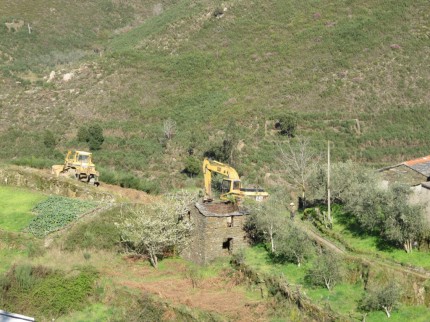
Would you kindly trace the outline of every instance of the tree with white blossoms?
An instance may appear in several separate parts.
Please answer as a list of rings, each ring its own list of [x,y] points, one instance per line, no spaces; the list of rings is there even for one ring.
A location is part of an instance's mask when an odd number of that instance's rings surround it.
[[[124,214],[121,222],[116,224],[120,231],[122,243],[126,246],[127,251],[131,253],[147,255],[153,267],[157,268],[159,257],[163,255],[167,250],[180,250],[187,244],[192,228],[192,223],[187,217],[191,207],[196,198],[193,194],[185,191],[179,193],[168,195],[166,199],[156,204],[140,206]]]

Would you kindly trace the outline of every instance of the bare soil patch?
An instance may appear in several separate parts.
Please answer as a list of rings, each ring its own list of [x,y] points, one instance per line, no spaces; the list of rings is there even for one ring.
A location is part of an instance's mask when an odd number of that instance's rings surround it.
[[[127,276],[117,270],[108,272],[110,275],[120,279],[120,284],[124,286],[140,290],[144,293],[149,293],[157,296],[164,300],[168,300],[178,305],[184,305],[202,310],[219,314],[235,321],[268,321],[266,301],[264,299],[258,300],[247,298],[243,288],[234,284],[232,280],[227,277],[221,276],[203,278],[197,287],[193,289],[191,281],[185,277],[186,265],[175,263],[167,263],[168,267],[162,270],[157,270],[148,266],[136,266],[134,261],[126,261],[128,268],[124,271]]]

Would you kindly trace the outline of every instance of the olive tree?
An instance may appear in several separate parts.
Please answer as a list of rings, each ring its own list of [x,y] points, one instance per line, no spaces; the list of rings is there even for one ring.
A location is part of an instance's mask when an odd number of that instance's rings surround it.
[[[298,227],[291,221],[289,221],[289,225],[285,225],[281,228],[279,232],[275,237],[275,243],[278,245],[274,253],[280,260],[291,262],[296,264],[299,268],[303,262],[313,254],[314,247],[312,242],[306,233]]]
[[[427,228],[427,224],[424,218],[422,205],[416,204],[411,204],[409,201],[409,195],[411,192],[409,188],[403,185],[395,185],[391,187],[387,193],[387,201],[384,207],[385,218],[383,224],[383,234],[386,239],[401,245],[407,253],[412,252],[413,243],[421,238],[426,232]]]
[[[423,206],[419,204],[412,204],[409,199],[411,191],[407,185],[394,184],[385,189],[381,185],[376,172],[348,161],[341,163],[333,163],[331,174],[331,193],[333,200],[343,204],[344,210],[351,214],[365,231],[378,234],[387,241],[397,244],[404,248],[407,253],[411,252],[413,243],[425,237],[428,231],[428,225],[424,219]],[[315,180],[311,182],[309,190],[314,198],[323,199],[325,195],[325,184],[327,175],[324,168],[319,168],[316,172]]]
[[[395,282],[391,282],[385,286],[375,288],[367,292],[360,301],[359,308],[364,311],[368,311],[383,310],[386,314],[388,318],[391,316],[391,312],[396,306],[400,298],[401,292],[400,288]]]
[[[329,291],[340,281],[342,277],[341,272],[341,260],[339,256],[331,252],[325,251],[320,254],[315,260],[312,267],[308,271],[306,276],[306,280],[311,284],[317,286],[322,286],[326,287]]]
[[[286,208],[283,201],[275,196],[273,196],[264,202],[253,202],[248,200],[246,205],[250,211],[251,214],[247,223],[247,227],[253,226],[255,235],[263,236],[264,241],[270,243],[271,252],[275,252],[276,248],[275,240],[275,236],[281,232],[288,223],[287,217],[285,212]]]

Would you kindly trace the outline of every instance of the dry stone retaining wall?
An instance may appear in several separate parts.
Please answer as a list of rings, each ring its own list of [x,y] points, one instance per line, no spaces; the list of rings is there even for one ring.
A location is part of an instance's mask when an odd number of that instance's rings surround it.
[[[8,185],[28,188],[32,190],[40,191],[44,193],[60,195],[68,197],[75,197],[88,200],[95,200],[105,202],[114,202],[116,198],[111,194],[96,187],[82,183],[66,178],[45,174],[40,171],[34,169],[11,166],[0,167],[0,185]]]

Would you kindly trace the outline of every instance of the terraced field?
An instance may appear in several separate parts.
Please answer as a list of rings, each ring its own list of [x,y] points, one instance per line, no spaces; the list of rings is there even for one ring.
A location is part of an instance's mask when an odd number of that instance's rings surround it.
[[[31,211],[36,204],[46,199],[48,197],[41,193],[34,192],[20,188],[5,186],[0,186],[0,229],[16,232],[21,231],[28,226],[29,222],[36,216]]]

